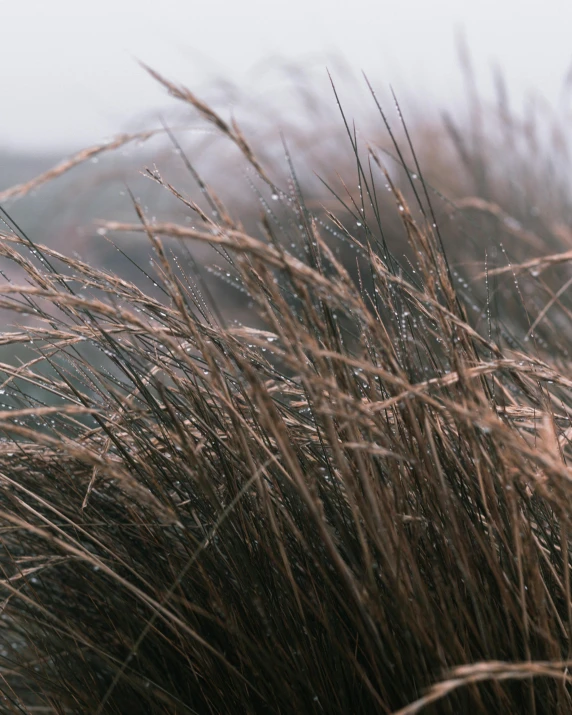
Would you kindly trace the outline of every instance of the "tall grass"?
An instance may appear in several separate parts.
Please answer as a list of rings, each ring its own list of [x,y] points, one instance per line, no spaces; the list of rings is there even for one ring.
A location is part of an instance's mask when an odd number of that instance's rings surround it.
[[[475,181],[474,193],[460,201],[445,200],[427,176],[403,123],[391,152],[405,173],[385,169],[386,155],[359,140],[344,115],[355,163],[338,211],[309,209],[291,163],[289,183],[277,186],[237,125],[227,122],[187,90],[156,77],[198,111],[238,148],[256,175],[261,214],[256,231],[248,231],[188,164],[202,191],[202,207],[168,184],[155,167],[148,174],[194,214],[194,226],[152,221],[134,197],[134,223],[107,222],[108,233],[139,232],[152,247],[154,270],[139,269],[149,289],[40,244],[17,227],[1,236],[0,254],[12,266],[0,288],[0,306],[23,324],[0,335],[2,347],[19,358],[0,364],[0,498],[2,593],[0,688],[3,712],[106,713],[262,713],[571,712],[570,669],[571,628],[570,539],[572,373],[566,348],[570,311],[562,281],[571,254],[542,255],[542,247],[561,250],[566,230],[540,215],[518,216],[517,189],[503,193],[501,177],[487,173],[486,146],[468,149],[452,122],[448,127],[465,164],[458,183]],[[214,247],[247,310],[240,324],[227,319],[199,268],[176,246],[193,240]],[[498,249],[496,260],[481,239],[484,235]]]

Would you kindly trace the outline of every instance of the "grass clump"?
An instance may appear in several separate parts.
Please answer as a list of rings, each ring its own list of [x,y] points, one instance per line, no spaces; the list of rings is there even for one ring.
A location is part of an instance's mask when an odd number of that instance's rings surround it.
[[[134,198],[134,223],[108,222],[106,231],[145,233],[155,253],[152,290],[32,241],[16,227],[2,236],[0,252],[18,278],[0,284],[0,308],[29,316],[22,327],[1,334],[3,349],[18,349],[20,361],[2,362],[0,426],[1,624],[0,687],[4,712],[105,713],[263,713],[570,712],[570,467],[571,375],[566,356],[547,342],[567,315],[566,305],[545,280],[554,302],[525,341],[526,294],[517,279],[524,271],[561,269],[568,258],[551,257],[504,267],[481,266],[484,277],[472,291],[463,278],[460,291],[444,248],[454,236],[456,252],[470,227],[442,226],[435,195],[409,143],[393,146],[402,165],[414,162],[403,184],[385,169],[376,149],[362,150],[350,130],[359,185],[342,200],[340,212],[309,210],[292,167],[288,189],[274,185],[240,130],[181,88],[169,87],[234,142],[258,176],[262,213],[257,232],[246,230],[196,174],[208,211],[169,185],[155,168],[148,174],[192,211],[196,226],[151,221]],[[192,240],[214,247],[249,308],[241,324],[227,321],[202,278],[175,248]],[[387,199],[379,196],[379,183],[388,187],[399,235],[384,230]],[[494,283],[507,272],[516,282],[516,299]],[[468,208],[490,215],[491,199],[477,196]],[[353,251],[353,266],[336,250],[341,239]],[[524,227],[507,224],[517,239]],[[506,295],[510,314],[499,307]]]

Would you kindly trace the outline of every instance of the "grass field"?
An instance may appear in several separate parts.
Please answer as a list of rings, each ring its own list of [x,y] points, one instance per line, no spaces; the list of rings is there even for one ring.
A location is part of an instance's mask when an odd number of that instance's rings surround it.
[[[256,139],[185,89],[153,73],[172,95],[221,135],[216,150],[241,156],[241,170],[206,182],[172,132],[165,132],[194,188],[173,186],[157,160],[145,173],[188,220],[156,216],[131,194],[131,220],[100,223],[98,232],[114,242],[129,276],[84,262],[71,249],[49,246],[3,212],[1,310],[12,322],[0,336],[1,711],[9,713],[400,713],[571,713],[572,594],[570,581],[572,388],[570,355],[572,238],[566,138],[559,119],[534,106],[523,119],[513,114],[500,79],[497,106],[486,106],[469,87],[469,122],[409,120],[370,96],[375,137],[358,132],[334,86],[329,115],[338,132],[319,158],[321,181],[311,174],[312,135],[286,135],[280,157],[256,150]],[[22,195],[127,142],[91,149],[2,198]],[[126,235],[149,247],[132,258],[121,242]],[[201,265],[207,250],[217,268]],[[293,158],[288,146],[309,147]]]

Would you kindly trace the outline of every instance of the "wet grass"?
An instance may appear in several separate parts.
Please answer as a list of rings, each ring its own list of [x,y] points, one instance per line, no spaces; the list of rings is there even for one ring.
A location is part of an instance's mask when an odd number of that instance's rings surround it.
[[[174,95],[194,108],[239,150],[253,174],[261,214],[250,232],[188,163],[202,199],[196,201],[171,185],[154,166],[147,175],[188,209],[195,226],[151,219],[133,196],[134,222],[107,222],[107,235],[140,234],[149,242],[154,266],[136,283],[39,243],[16,226],[1,237],[0,253],[7,266],[0,288],[0,306],[22,324],[0,335],[2,349],[18,356],[0,363],[0,544],[1,552],[0,689],[4,712],[105,713],[539,713],[570,712],[570,537],[572,372],[567,347],[570,328],[568,203],[557,165],[539,162],[530,145],[531,128],[503,112],[491,114],[514,133],[500,163],[495,133],[448,124],[443,134],[458,157],[431,164],[434,145],[418,147],[400,116],[394,128],[378,105],[391,156],[356,136],[349,118],[340,116],[354,160],[344,193],[328,183],[339,209],[310,206],[287,153],[288,181],[278,183],[240,130],[187,91],[154,74]],[[244,307],[240,324],[230,319],[185,247],[196,242],[211,246]],[[32,183],[36,186],[93,154],[93,149]]]

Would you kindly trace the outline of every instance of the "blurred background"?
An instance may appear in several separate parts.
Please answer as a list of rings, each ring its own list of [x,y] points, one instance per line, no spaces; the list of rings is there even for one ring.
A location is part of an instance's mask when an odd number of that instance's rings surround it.
[[[395,170],[394,149],[363,77],[365,71],[400,141],[405,141],[390,87],[399,99],[444,227],[451,227],[450,254],[460,272],[479,272],[486,252],[504,262],[572,245],[568,226],[572,223],[569,140],[572,88],[572,4],[558,0],[461,2],[457,0],[289,0],[288,4],[263,1],[123,0],[21,0],[3,4],[0,46],[0,203],[33,239],[115,270],[123,259],[97,227],[96,219],[135,220],[130,191],[139,199],[152,220],[168,219],[193,224],[195,216],[162,187],[143,175],[145,167],[156,167],[168,183],[200,202],[204,199],[183,158],[187,159],[245,226],[256,233],[264,208],[254,174],[236,148],[201,117],[196,108],[175,98],[140,65],[144,63],[175,84],[186,86],[228,120],[234,117],[274,182],[287,189],[288,181],[282,134],[288,143],[309,207],[324,214],[330,210],[356,230],[355,219],[323,184],[356,195],[358,188],[355,160],[326,70],[330,71],[350,125],[354,119],[359,138],[385,152],[384,163],[405,192],[408,184]],[[89,160],[20,196],[5,194],[6,188],[27,181],[83,148],[106,142],[119,133],[159,128],[171,126],[173,137],[163,135],[90,156]],[[119,245],[147,265],[148,243],[139,236],[120,235]],[[384,225],[398,251],[403,239],[399,219],[388,211]],[[458,232],[464,221],[472,243],[458,241]],[[203,246],[196,256],[201,264],[207,260]],[[394,197],[384,192],[384,201],[389,207]],[[121,270],[137,272],[124,260]],[[343,189],[338,176],[348,177]]]

